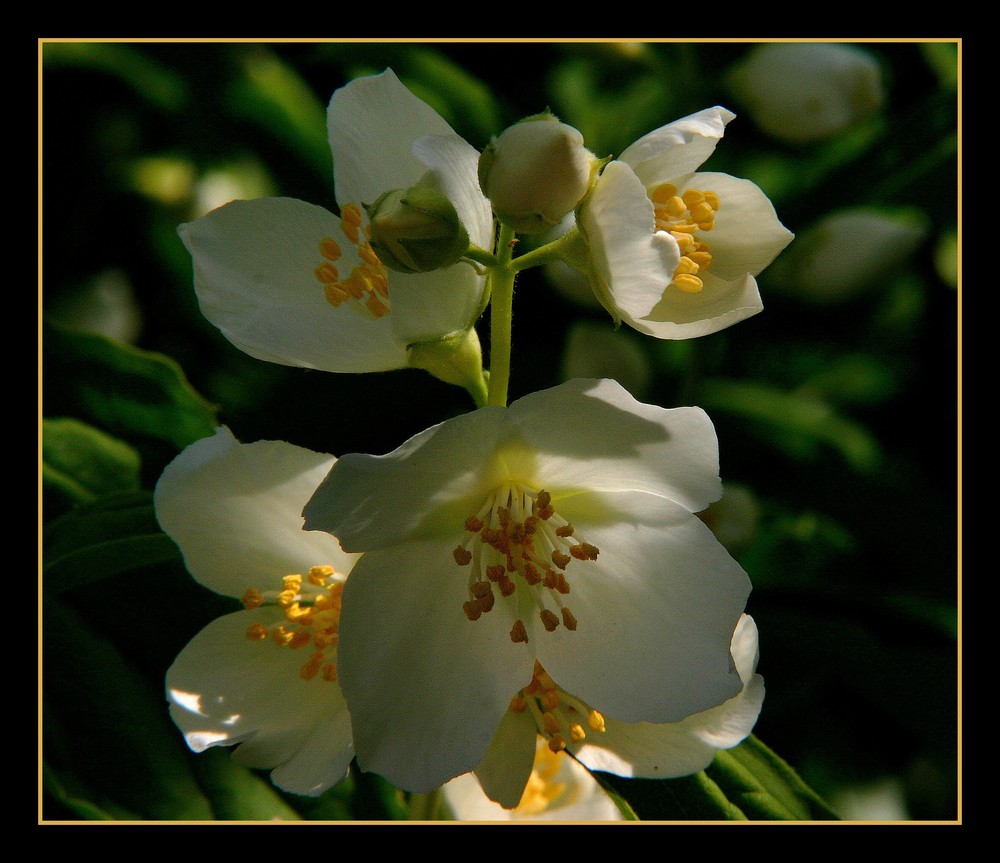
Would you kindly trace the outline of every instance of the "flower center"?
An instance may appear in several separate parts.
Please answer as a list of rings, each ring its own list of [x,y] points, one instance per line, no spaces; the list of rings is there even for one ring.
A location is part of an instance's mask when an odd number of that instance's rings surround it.
[[[338,243],[328,236],[319,242],[319,251],[324,260],[314,271],[316,277],[323,286],[327,300],[336,308],[345,303],[366,317],[373,319],[381,318],[390,311],[388,288],[388,271],[370,245],[367,226],[365,230],[365,238],[362,243],[361,226],[362,219],[360,207],[352,203],[344,207],[341,214],[341,227],[345,236],[355,246],[361,261],[345,279],[341,279],[335,263],[341,258],[342,251]]]
[[[276,604],[283,609],[286,622],[273,625],[270,629],[259,623],[251,624],[246,633],[247,639],[253,641],[269,640],[278,646],[298,649],[308,645],[312,648],[309,658],[299,669],[301,679],[310,680],[318,676],[325,681],[333,682],[337,680],[336,665],[336,646],[338,642],[343,580],[337,577],[332,566],[312,566],[307,575],[291,574],[283,577],[281,590],[263,592],[251,587],[241,599],[247,610],[258,608],[265,604]]]
[[[577,621],[561,599],[571,590],[564,571],[572,560],[596,560],[600,549],[575,537],[573,526],[555,512],[549,492],[543,490],[536,492],[512,481],[501,486],[489,495],[479,511],[465,520],[466,539],[452,552],[458,566],[471,565],[468,587],[469,599],[462,608],[471,622],[495,607],[494,585],[503,599],[513,597],[512,604],[516,611],[518,604],[516,593],[530,598],[539,610],[539,617],[546,631],[553,632],[561,621],[568,630],[577,630]],[[510,633],[511,641],[527,643],[528,637],[524,622],[518,616]]]
[[[531,712],[539,733],[547,742],[548,748],[553,752],[563,751],[569,742],[578,743],[586,739],[588,727],[592,732],[601,733],[605,731],[605,720],[601,713],[588,707],[582,702],[558,688],[550,676],[536,659],[531,683],[512,698],[509,709],[515,713]]]
[[[537,815],[553,806],[568,791],[568,783],[558,780],[559,772],[566,755],[561,752],[554,752],[545,745],[537,746],[533,768],[520,801],[513,811],[516,816],[529,817]]]
[[[709,268],[712,259],[710,247],[695,235],[700,231],[710,231],[714,226],[715,217],[721,205],[719,197],[715,192],[686,189],[681,196],[674,184],[664,183],[650,190],[649,194],[654,206],[656,230],[669,232],[680,246],[681,258],[670,285],[689,293],[697,293],[703,289],[705,283],[696,274]]]

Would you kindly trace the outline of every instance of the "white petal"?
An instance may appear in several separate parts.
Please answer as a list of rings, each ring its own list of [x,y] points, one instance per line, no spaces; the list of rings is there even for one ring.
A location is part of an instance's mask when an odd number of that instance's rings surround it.
[[[318,795],[345,777],[353,754],[350,719],[338,685],[318,679],[303,681],[298,672],[308,654],[265,641],[251,641],[246,638],[247,627],[256,622],[266,625],[284,618],[279,609],[271,608],[250,612],[239,612],[214,620],[187,645],[167,672],[166,684],[171,716],[196,752],[213,745],[242,744],[233,756],[246,766],[273,770],[272,777],[277,784],[293,793]]]
[[[265,441],[240,445],[227,428],[219,428],[214,436],[192,443],[167,466],[155,487],[154,504],[159,523],[181,548],[188,568],[198,581],[216,592],[240,598],[250,586],[262,590],[279,589],[283,575],[308,572],[309,566],[328,564],[344,575],[350,571],[356,556],[343,553],[333,536],[303,531],[300,512],[304,503],[336,459],[280,441]]]
[[[688,293],[672,286],[665,288],[661,299],[644,318],[626,320],[630,325],[640,332],[662,339],[681,339],[698,337],[719,331],[759,313],[763,307],[756,280],[747,273],[732,281],[726,281],[716,276],[714,268],[698,274],[705,286],[698,293]]]
[[[649,494],[631,493],[581,494],[556,503],[556,510],[574,526],[575,537],[599,547],[597,561],[571,561],[565,572],[571,591],[562,599],[578,621],[576,632],[560,626],[552,634],[539,632],[534,640],[537,658],[560,687],[585,701],[607,717],[626,722],[676,722],[691,714],[715,706],[738,693],[742,684],[729,652],[731,638],[750,591],[749,578],[700,520],[672,501]]]
[[[534,480],[557,499],[582,490],[611,491],[637,490],[668,497],[692,512],[701,510],[721,496],[717,438],[711,421],[701,409],[690,407],[671,409],[640,403],[615,381],[578,379],[519,399],[510,405],[505,418],[526,454],[520,464],[515,461],[513,445],[508,446],[505,458],[512,479]]]
[[[589,245],[592,266],[599,280],[599,298],[616,320],[640,317],[648,313],[658,301],[680,262],[680,253],[676,242],[668,233],[655,231],[653,207],[645,188],[628,166],[621,162],[611,162],[606,166],[589,198],[585,202],[580,212],[580,225]]]
[[[409,345],[438,339],[453,332],[467,330],[474,324],[485,282],[468,263],[460,263],[447,268],[416,274],[390,273],[390,300],[393,308],[387,317],[392,319],[394,337],[399,344]]]
[[[454,131],[432,108],[412,94],[389,69],[379,75],[357,78],[335,92],[328,107],[328,133],[333,156],[336,197],[342,208],[350,203],[371,204],[384,192],[394,189],[405,189],[417,182],[427,169],[413,154],[411,148],[415,140],[426,135],[453,135]]]
[[[391,314],[376,320],[355,313],[347,304],[335,308],[329,303],[314,270],[325,262],[319,251],[322,239],[333,238],[343,250],[343,258],[335,265],[345,278],[359,262],[353,246],[341,231],[339,218],[322,208],[290,198],[268,198],[249,201],[235,201],[179,228],[179,233],[193,258],[195,286],[202,312],[234,345],[256,358],[281,364],[341,372],[383,371],[407,366],[405,348],[393,338]]]
[[[515,808],[520,802],[531,774],[535,758],[537,730],[534,720],[527,711],[517,713],[507,710],[483,760],[474,771],[478,790],[503,811]],[[468,820],[473,816],[455,810],[459,819]]]
[[[742,692],[722,704],[674,723],[662,724],[641,723],[627,724],[606,718],[606,732],[589,735],[579,748],[571,747],[579,759],[593,769],[611,772],[619,775],[652,778],[669,778],[697,772],[709,764],[717,750],[736,746],[750,734],[760,712],[764,693],[763,680],[755,671],[757,659],[757,630],[751,616],[743,614],[732,638],[732,654],[743,684]]]
[[[781,224],[770,201],[760,188],[750,181],[721,173],[698,173],[691,176],[679,191],[689,188],[714,191],[719,195],[721,206],[712,229],[697,235],[711,246],[712,260],[708,273],[725,280],[735,280],[747,274],[758,275],[792,240],[794,235]]]
[[[464,519],[481,507],[484,497],[500,480],[490,482],[493,452],[505,412],[503,408],[487,407],[453,419],[421,432],[392,452],[382,456],[347,454],[337,461],[337,466],[318,488],[304,510],[306,529],[333,532],[347,550],[366,551],[392,544],[408,536],[443,531],[460,538]]]
[[[414,541],[364,554],[345,586],[340,631],[339,678],[353,718],[358,762],[362,770],[378,772],[404,790],[426,792],[459,774],[470,771],[481,762],[515,692],[530,681],[534,656],[508,638],[513,621],[499,600],[492,612],[473,622],[466,618],[462,605],[468,598],[468,569],[458,567],[451,556],[456,540]]]
[[[442,136],[424,136],[413,143],[413,153],[429,169],[433,171],[442,191],[453,204],[472,242],[486,249],[492,249],[493,229],[493,218],[490,202],[481,191],[478,179],[479,152],[458,135]]]
[[[650,188],[696,170],[712,154],[727,125],[736,115],[722,107],[717,106],[696,113],[666,125],[647,134],[631,145],[619,156],[620,160],[631,166],[645,186]]]

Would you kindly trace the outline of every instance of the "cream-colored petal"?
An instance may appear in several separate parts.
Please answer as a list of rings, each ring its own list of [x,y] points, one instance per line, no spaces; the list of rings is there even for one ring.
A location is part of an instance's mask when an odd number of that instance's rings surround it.
[[[674,502],[654,495],[633,493],[582,494],[554,503],[557,512],[574,526],[574,537],[600,549],[596,560],[570,561],[564,573],[571,591],[560,598],[578,621],[575,632],[560,626],[551,633],[539,632],[534,642],[537,658],[558,685],[610,718],[625,722],[672,722],[717,705],[738,693],[743,685],[730,655],[730,641],[751,588],[748,577],[702,522]]]
[[[732,281],[725,281],[716,275],[714,269],[699,273],[704,288],[696,293],[689,293],[672,286],[666,287],[660,300],[645,317],[627,321],[638,331],[663,339],[679,339],[699,337],[719,331],[757,314],[763,307],[756,281],[751,275],[745,274]]]
[[[682,192],[687,188],[714,191],[719,195],[721,205],[712,230],[699,232],[698,236],[711,246],[712,261],[708,272],[720,279],[732,281],[749,274],[756,276],[792,241],[794,235],[781,224],[770,201],[760,188],[750,181],[721,173],[700,172],[693,175],[678,190]]]
[[[514,693],[531,679],[533,655],[508,638],[512,622],[507,606],[498,600],[494,609],[473,622],[466,617],[462,606],[469,598],[467,583],[470,569],[457,566],[451,553],[460,535],[434,541],[413,541],[363,554],[344,588],[339,645],[339,677],[353,720],[357,756],[360,769],[377,772],[405,790],[425,792],[480,765]]]
[[[181,548],[187,567],[199,582],[219,593],[240,598],[251,586],[263,591],[280,589],[282,576],[294,573],[306,574],[312,565],[332,565],[340,574],[349,572],[357,558],[342,551],[333,536],[305,532],[300,512],[303,505],[336,460],[332,457],[279,441],[264,441],[248,444],[239,444],[228,429],[221,426],[213,437],[201,439],[185,449],[165,468],[154,491],[154,504],[159,523]]]
[[[580,747],[571,746],[575,754],[589,767],[625,776],[652,778],[668,778],[690,774],[707,767],[717,750],[736,746],[750,734],[761,709],[764,693],[763,678],[755,673],[757,658],[757,630],[751,616],[744,614],[737,625],[732,641],[732,654],[743,684],[742,691],[724,703],[675,723],[663,724],[641,723],[627,724],[606,718],[606,730],[602,733],[590,734]]]
[[[718,443],[712,422],[699,407],[668,409],[641,403],[614,380],[577,379],[524,397],[512,403],[503,419],[510,430],[498,451],[510,477],[550,491],[557,500],[581,491],[643,491],[672,499],[689,511],[699,511],[721,496],[722,489],[718,474]]]
[[[171,716],[194,751],[202,751],[210,746],[240,744],[233,757],[246,766],[271,770],[276,784],[297,794],[318,795],[345,777],[353,754],[350,719],[339,685],[316,678],[307,682],[300,677],[299,669],[308,658],[307,648],[296,650],[278,646],[270,640],[249,641],[245,634],[252,623],[268,626],[284,618],[279,608],[269,607],[250,612],[238,612],[215,620],[190,641],[167,672],[166,687]]]
[[[474,772],[477,791],[491,802],[490,806],[482,808],[487,811],[495,805],[506,811],[514,809],[520,802],[531,774],[535,758],[537,730],[534,720],[527,711],[516,713],[508,710],[504,715],[484,758]],[[469,820],[474,814],[467,808],[464,812],[456,811],[456,816],[463,820]],[[448,799],[452,799],[446,788]]]
[[[611,162],[606,166],[590,196],[580,208],[579,224],[589,246],[592,270],[597,278],[595,289],[599,299],[617,321],[641,317],[651,310],[670,281],[680,261],[680,253],[676,242],[668,233],[655,231],[653,207],[645,188],[628,166],[621,162]]]
[[[394,189],[405,189],[417,182],[427,169],[412,152],[412,142],[426,135],[453,135],[454,131],[432,108],[411,93],[391,69],[377,75],[357,78],[335,92],[328,107],[328,134],[333,155],[336,198],[342,208],[348,204],[371,204],[384,192]]]
[[[181,225],[178,231],[193,258],[195,288],[202,312],[234,345],[259,360],[336,372],[383,371],[407,366],[405,346],[395,342],[390,314],[377,320],[356,311],[347,302],[336,308],[327,301],[324,288],[314,271],[325,262],[319,246],[326,237],[336,241],[344,255],[335,265],[344,279],[360,261],[351,242],[343,234],[338,218],[323,208],[290,198],[266,198],[249,201],[234,201],[197,220]]]
[[[724,108],[717,106],[682,118],[649,133],[631,145],[618,157],[631,167],[646,187],[652,187],[696,170],[712,154],[727,125],[736,115]]]
[[[306,530],[334,533],[346,549],[365,552],[396,543],[411,535],[445,532],[460,536],[464,519],[478,509],[488,491],[493,488],[491,455],[502,426],[505,410],[490,406],[452,419],[419,433],[389,454],[378,456],[353,453],[343,456],[309,501],[304,511]]]

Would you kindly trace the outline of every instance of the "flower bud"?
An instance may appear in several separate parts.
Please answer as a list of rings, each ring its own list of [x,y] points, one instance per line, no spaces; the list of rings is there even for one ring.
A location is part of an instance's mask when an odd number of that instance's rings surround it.
[[[485,384],[483,376],[481,344],[475,329],[464,331],[456,331],[436,340],[409,345],[407,351],[409,367],[423,369],[444,382],[464,387],[471,392],[483,390],[485,395]]]
[[[372,205],[364,205],[370,220],[371,244],[381,261],[390,269],[406,273],[426,272],[455,264],[469,248],[469,236],[450,200],[436,187],[431,174],[427,174],[415,185],[406,190],[392,190],[383,194]]]
[[[818,304],[833,304],[852,300],[874,289],[902,266],[927,235],[927,218],[920,210],[907,209],[892,213],[868,208],[852,208],[829,213],[801,234],[786,253],[771,267],[769,284],[775,291]]]
[[[776,138],[793,144],[824,140],[875,114],[884,102],[884,89],[879,64],[874,56],[856,47],[834,43],[778,43],[758,45],[742,63],[730,72],[728,82],[733,93],[745,106],[758,128]]]
[[[479,160],[479,183],[499,219],[519,233],[539,233],[552,227],[576,207],[587,193],[601,163],[583,144],[583,137],[578,130],[560,122],[552,114],[546,113],[523,120],[507,129],[486,147]]]

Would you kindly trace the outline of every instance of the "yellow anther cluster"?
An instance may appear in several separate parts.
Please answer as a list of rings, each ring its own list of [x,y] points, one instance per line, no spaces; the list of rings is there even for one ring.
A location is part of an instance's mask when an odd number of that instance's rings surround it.
[[[602,732],[606,729],[602,715],[560,689],[538,661],[536,661],[531,682],[512,699],[510,706],[511,712],[523,712],[529,709],[535,721],[538,731],[546,740],[548,748],[553,752],[558,752],[566,748],[569,743],[578,743],[586,739],[587,733],[584,722],[591,731]]]
[[[468,585],[469,597],[462,608],[471,622],[492,610],[496,601],[494,587],[502,599],[512,596],[521,584],[539,608],[539,618],[545,630],[551,632],[561,624],[571,631],[577,628],[577,620],[560,599],[571,591],[564,571],[572,560],[596,560],[599,552],[597,547],[574,536],[574,527],[556,514],[549,492],[543,490],[536,492],[516,483],[508,483],[492,492],[479,512],[464,519],[466,539],[452,551],[456,565],[472,567]],[[527,643],[528,636],[524,622],[517,618],[510,634],[513,643]]]
[[[712,258],[710,246],[696,236],[698,231],[710,231],[714,226],[716,215],[722,204],[716,192],[688,189],[679,195],[676,187],[666,182],[652,189],[650,195],[654,208],[656,230],[669,232],[680,246],[681,258],[670,284],[685,292],[696,293],[703,289],[705,283],[697,274],[710,266]]]
[[[267,602],[273,603],[283,610],[285,622],[273,625],[270,629],[259,623],[251,624],[246,633],[247,640],[255,641],[269,640],[279,646],[294,649],[309,646],[313,648],[310,658],[300,667],[299,676],[306,681],[318,676],[327,681],[336,681],[336,646],[338,642],[341,599],[344,583],[336,579],[333,566],[313,566],[306,575],[292,574],[283,577],[281,590],[263,593],[255,588],[248,590],[243,598],[243,605],[249,609],[259,608]]]
[[[552,806],[568,791],[567,783],[555,781],[562,761],[567,756],[552,751],[546,747],[541,747],[537,750],[533,768],[520,802],[514,811],[521,816],[530,816],[539,814]]]
[[[329,237],[323,238],[319,244],[319,251],[324,260],[314,271],[316,277],[324,287],[326,298],[335,308],[345,303],[374,320],[382,317],[390,311],[388,288],[388,271],[370,245],[367,235],[362,242],[361,226],[362,218],[360,208],[353,203],[343,207],[341,226],[345,235],[356,248],[362,263],[355,267],[345,279],[341,279],[338,268],[334,264],[342,257],[342,250],[336,241]]]

